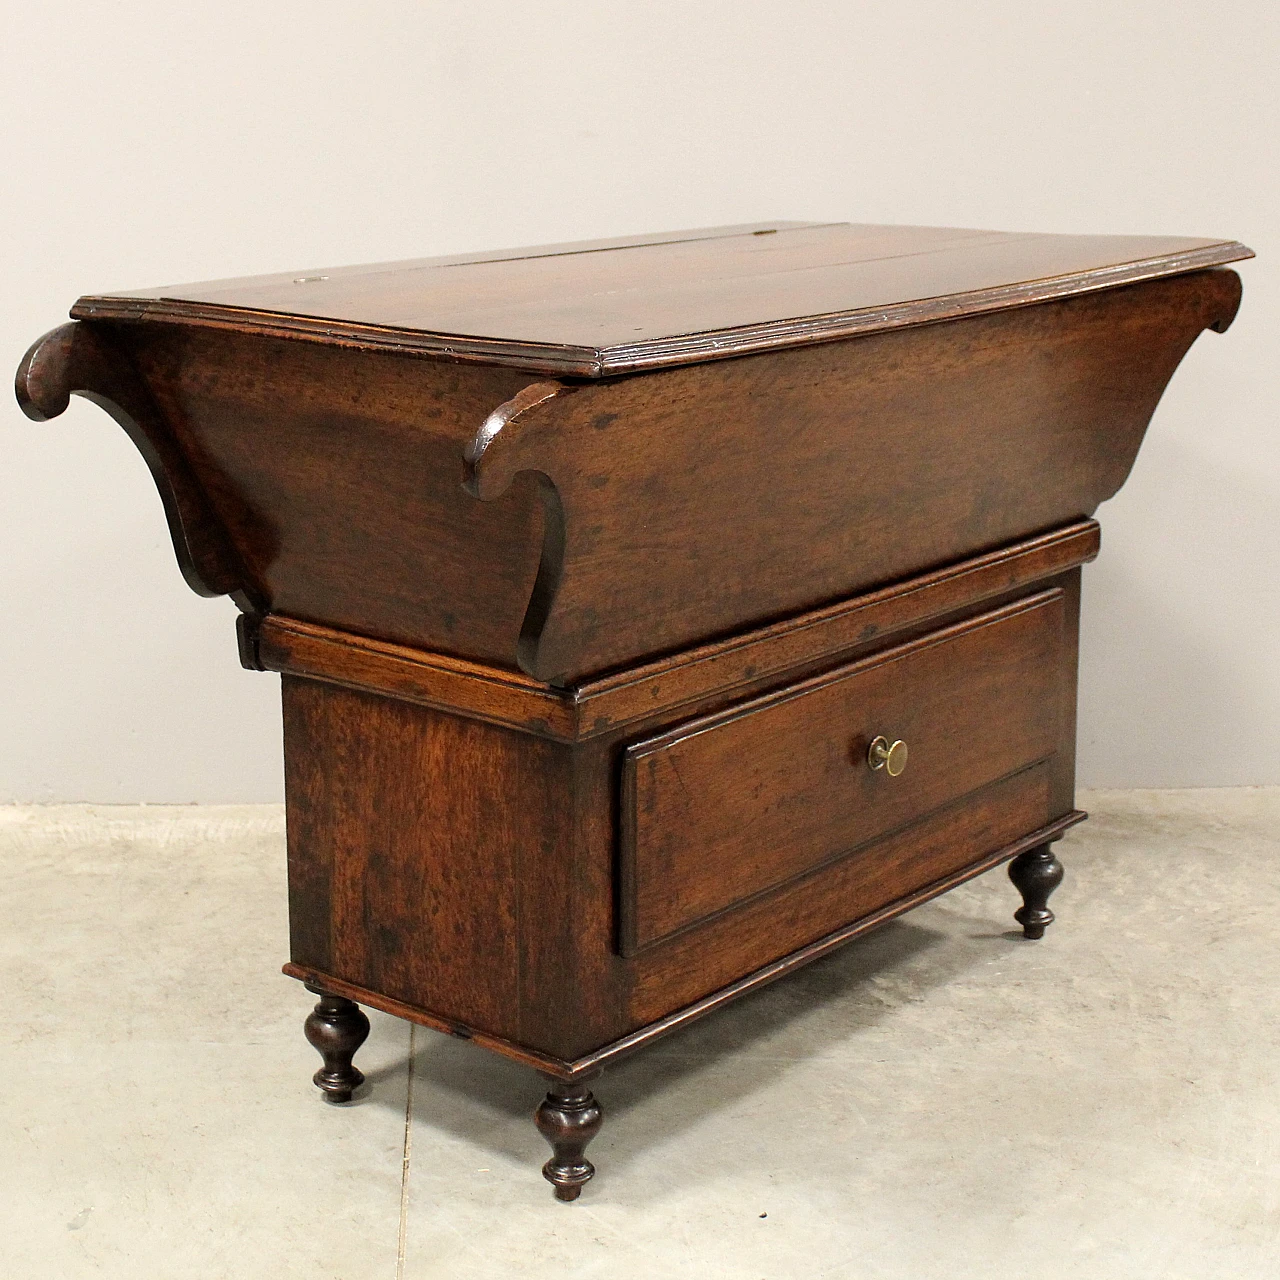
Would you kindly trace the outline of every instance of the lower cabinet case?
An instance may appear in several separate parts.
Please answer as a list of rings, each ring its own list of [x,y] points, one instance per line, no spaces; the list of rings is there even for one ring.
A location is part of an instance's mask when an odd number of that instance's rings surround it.
[[[871,614],[901,612],[905,623],[849,633],[861,601],[579,690],[571,726],[500,723],[491,706],[445,706],[428,679],[391,646],[370,646],[363,658],[376,669],[382,683],[398,661],[401,697],[371,690],[375,669],[295,647],[303,629],[264,626],[259,652],[284,670],[292,961],[286,969],[317,991],[358,1001],[473,1040],[541,1069],[552,1081],[543,1129],[572,1102],[594,1109],[590,1081],[604,1065],[1007,858],[1048,858],[1048,844],[1083,815],[1072,808],[1079,561],[1097,550],[1091,521],[1057,534],[1056,549],[1027,587],[1008,589],[1009,573],[956,568],[971,597],[919,580],[871,598]],[[998,557],[1029,560],[1031,543]]]

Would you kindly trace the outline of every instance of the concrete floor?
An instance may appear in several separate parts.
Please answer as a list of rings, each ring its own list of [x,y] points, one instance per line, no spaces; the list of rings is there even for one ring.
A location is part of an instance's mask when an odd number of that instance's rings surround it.
[[[1271,1279],[1280,1273],[1280,789],[1093,794],[1082,799],[1095,816],[1058,846],[1069,876],[1053,903],[1061,918],[1040,944],[1011,932],[1015,893],[1000,869],[651,1049],[603,1078],[606,1128],[591,1150],[600,1172],[576,1206],[556,1204],[538,1172],[546,1151],[528,1116],[541,1091],[533,1073],[380,1014],[359,1060],[370,1082],[350,1107],[324,1106],[308,1079],[319,1062],[300,1034],[308,997],[278,970],[286,951],[282,814],[277,808],[0,808],[6,1122],[0,1132],[0,1273],[13,1280],[91,1277],[330,1277],[352,1280],[448,1277],[908,1278]]]

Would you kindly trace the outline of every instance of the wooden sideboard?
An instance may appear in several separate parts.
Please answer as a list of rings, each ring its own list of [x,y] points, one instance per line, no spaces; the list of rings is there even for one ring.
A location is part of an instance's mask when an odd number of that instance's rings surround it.
[[[607,1064],[1007,859],[1027,938],[1043,935],[1062,870],[1050,846],[1073,823],[1079,568],[1099,552],[1094,510],[1125,482],[1160,394],[1197,334],[1231,324],[1241,282],[1222,265],[1251,255],[1237,242],[782,222],[89,296],[23,359],[16,391],[29,418],[53,418],[78,393],[105,407],[139,447],[159,487],[182,574],[197,593],[235,598],[243,665],[282,673],[291,932],[289,972],[320,997],[305,1027],[324,1061],[315,1081],[330,1101],[347,1101],[363,1079],[352,1061],[369,1028],[361,1003],[475,1042],[542,1071],[550,1085],[535,1119],[554,1150],[543,1173],[568,1201],[594,1173],[584,1153],[602,1120],[591,1086]]]

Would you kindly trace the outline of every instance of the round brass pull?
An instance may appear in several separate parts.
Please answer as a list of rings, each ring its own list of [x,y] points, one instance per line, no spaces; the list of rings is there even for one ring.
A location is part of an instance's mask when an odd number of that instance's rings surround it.
[[[898,777],[906,767],[908,757],[908,747],[904,741],[898,740],[891,743],[883,736],[876,736],[869,745],[867,756],[868,765],[873,770],[884,769],[890,777]]]

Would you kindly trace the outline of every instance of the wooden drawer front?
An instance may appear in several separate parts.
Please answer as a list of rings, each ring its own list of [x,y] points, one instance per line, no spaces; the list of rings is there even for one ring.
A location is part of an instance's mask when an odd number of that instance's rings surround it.
[[[868,845],[956,800],[1053,755],[1059,740],[1065,613],[1063,592],[1054,589],[633,745],[626,751],[622,783],[621,949],[626,955]],[[877,734],[908,743],[908,765],[897,778],[868,767],[866,751]]]

